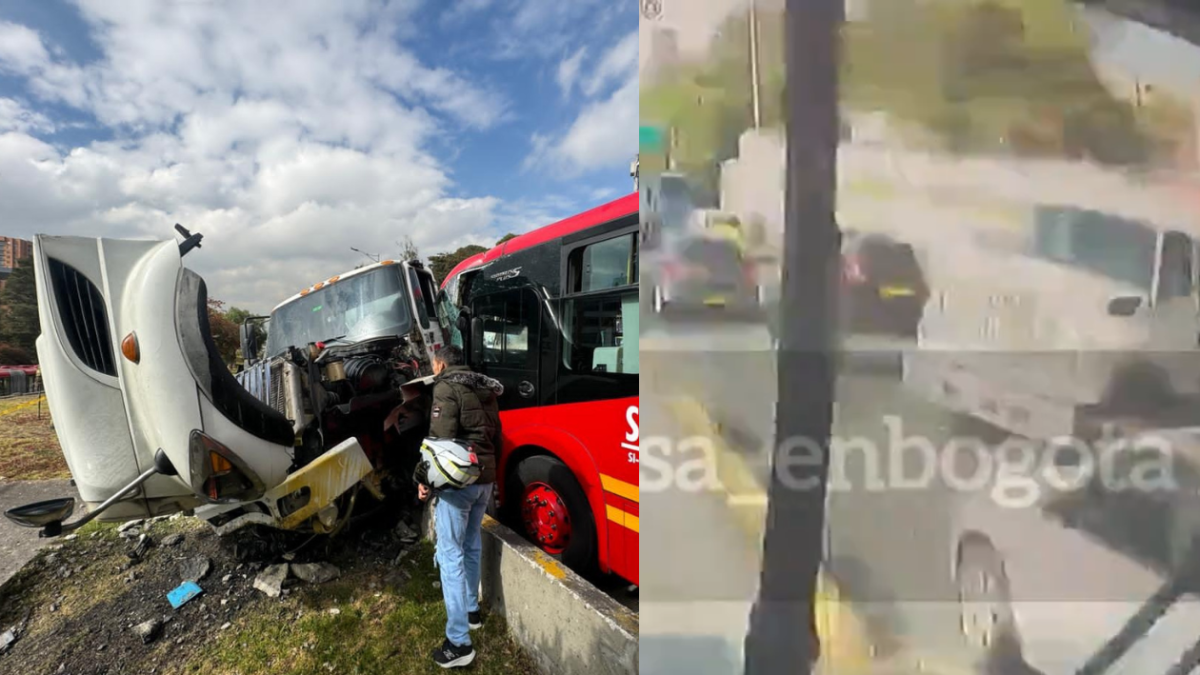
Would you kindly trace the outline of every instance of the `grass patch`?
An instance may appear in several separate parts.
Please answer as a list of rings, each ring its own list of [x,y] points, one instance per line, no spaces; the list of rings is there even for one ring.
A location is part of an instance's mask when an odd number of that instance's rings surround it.
[[[46,402],[42,400],[39,416],[38,397],[30,396],[0,400],[0,478],[7,480],[37,480],[64,479],[70,476]]]
[[[444,638],[445,614],[440,590],[433,586],[438,578],[429,545],[412,552],[400,572],[380,581],[372,571],[353,572],[321,587],[301,587],[300,592],[259,613],[245,614],[207,652],[184,672],[253,675],[284,672],[300,675],[324,675],[330,673],[378,674],[443,672],[430,660],[430,653]],[[533,663],[515,647],[500,616],[489,616],[484,628],[471,634],[478,653],[471,672],[487,675],[518,675],[536,673]]]

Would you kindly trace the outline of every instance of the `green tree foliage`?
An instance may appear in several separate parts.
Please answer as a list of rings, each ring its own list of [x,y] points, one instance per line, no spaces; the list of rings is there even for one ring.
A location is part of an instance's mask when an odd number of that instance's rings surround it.
[[[236,307],[230,307],[224,314],[225,318],[235,325],[239,327],[238,336],[238,343],[240,351],[240,327],[249,317],[254,316],[250,311]],[[265,323],[261,321],[256,321],[251,324],[259,345],[265,345],[267,334]],[[239,350],[239,355],[244,359],[245,355],[241,355]]]
[[[31,365],[36,364],[36,358],[34,352],[24,349],[12,346],[4,343],[0,343],[0,365]]]
[[[507,233],[495,243],[498,246],[510,240],[515,238],[520,235],[512,233]]]
[[[479,253],[486,252],[487,248],[477,245],[466,245],[452,252],[444,252],[430,256],[429,260],[432,273],[439,282],[443,281],[456,266],[464,260]]]
[[[36,360],[35,342],[40,332],[40,328],[34,269],[30,261],[22,261],[12,272],[8,278],[4,291],[0,294],[0,342],[24,351]]]
[[[1166,105],[1149,120],[1125,98],[1115,96],[1104,86],[1089,57],[1089,34],[1081,28],[1074,6],[1065,0],[882,0],[872,3],[868,20],[845,24],[841,81],[843,104],[851,109],[883,111],[902,128],[917,130],[946,150],[975,153],[1015,153],[1023,156],[1084,158],[1117,165],[1140,164],[1172,152],[1181,122],[1178,107]],[[736,154],[738,137],[753,124],[748,18],[744,14],[736,14],[723,25],[704,64],[682,67],[641,94],[642,122],[674,128],[675,140],[670,149],[677,166],[711,189],[718,177],[718,164]],[[785,23],[779,9],[759,12],[760,104],[763,126],[781,125],[786,117],[784,90]]]

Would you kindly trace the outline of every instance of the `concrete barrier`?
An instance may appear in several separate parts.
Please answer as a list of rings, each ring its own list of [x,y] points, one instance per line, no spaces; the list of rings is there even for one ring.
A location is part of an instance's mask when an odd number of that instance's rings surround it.
[[[639,670],[639,616],[488,515],[483,524],[482,601],[489,611],[504,617],[513,637],[532,656],[544,675],[636,675]],[[426,509],[421,533],[427,538],[433,538],[432,509]]]

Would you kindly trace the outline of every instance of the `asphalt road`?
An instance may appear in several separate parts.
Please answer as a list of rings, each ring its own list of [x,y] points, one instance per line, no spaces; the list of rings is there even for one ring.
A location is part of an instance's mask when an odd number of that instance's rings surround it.
[[[957,593],[950,574],[952,518],[963,493],[940,481],[941,470],[921,487],[903,487],[906,478],[912,481],[930,470],[922,453],[904,451],[905,439],[924,439],[935,448],[944,448],[953,436],[968,432],[993,441],[995,432],[969,424],[907,394],[900,388],[897,350],[905,346],[897,341],[858,338],[851,345],[858,350],[838,380],[834,431],[846,450],[835,455],[828,509],[827,569],[865,617],[870,627],[908,643],[922,644],[948,656],[961,645]],[[765,328],[751,324],[668,324],[653,322],[643,332],[643,353],[649,344],[661,349],[655,369],[658,390],[676,390],[701,400],[731,446],[746,449],[752,465],[765,480],[773,435],[776,394],[774,354]],[[642,539],[644,574],[651,574],[650,588],[662,560],[704,561],[737,574],[720,584],[702,584],[730,596],[754,597],[754,547],[743,538],[723,534],[728,517],[724,505],[712,507],[698,496],[656,495],[646,513],[652,527]],[[665,540],[672,527],[681,532],[688,519],[706,522],[706,541]],[[956,475],[970,476],[976,462],[972,453],[950,453]],[[675,566],[668,579],[686,585],[691,573]],[[658,626],[654,615],[646,614],[643,631]],[[659,424],[660,415],[653,407],[647,423]]]
[[[38,530],[19,527],[4,518],[0,518],[0,587],[6,582],[43,547],[54,543],[47,539],[39,539]],[[51,481],[0,481],[0,512],[29,503],[74,495],[78,500],[78,494],[68,480],[53,480]]]
[[[722,494],[673,482],[650,480],[642,472],[641,591],[646,604],[640,614],[640,672],[649,674],[686,672],[701,675],[730,675],[740,672],[740,656],[750,604],[757,588],[758,562],[757,549],[733,520]],[[667,406],[671,397],[680,395],[675,377],[643,377],[641,397],[642,445],[660,448],[659,453],[676,473],[701,456],[677,446],[683,435]],[[646,370],[662,374],[661,366],[673,367],[679,344],[655,343],[655,335],[644,332],[641,350]]]

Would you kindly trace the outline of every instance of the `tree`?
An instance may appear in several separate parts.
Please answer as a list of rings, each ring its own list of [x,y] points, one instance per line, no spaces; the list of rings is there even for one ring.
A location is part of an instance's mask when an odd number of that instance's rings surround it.
[[[496,244],[497,246],[501,245],[510,240],[515,238],[520,235],[512,233],[508,233],[498,240]]]
[[[461,262],[474,255],[488,251],[485,247],[477,245],[466,245],[452,252],[445,252],[433,255],[429,258],[432,274],[440,281],[446,279],[451,271]]]
[[[37,301],[36,282],[34,271],[31,261],[24,261],[25,265],[19,264],[8,277],[5,289],[0,295],[0,341],[14,348],[23,350],[34,357],[36,363],[36,339],[40,332],[40,325]]]
[[[239,327],[238,338],[238,344],[240,350],[240,327],[247,319],[253,315],[250,311],[236,307],[232,307],[223,314],[227,319],[235,325]],[[267,332],[264,323],[260,320],[252,323],[251,326],[259,345],[264,345],[266,340]],[[244,358],[248,355],[241,355]]]
[[[397,243],[401,251],[400,255],[400,259],[404,261],[416,261],[420,259],[419,250],[409,235],[405,235],[402,241]]]
[[[238,324],[231,321],[227,315],[222,301],[209,298],[208,303],[208,315],[211,333],[219,354],[224,362],[228,365],[232,365],[236,362],[240,344]]]
[[[0,365],[31,365],[36,363],[36,358],[33,353],[27,350],[9,345],[5,343],[0,343]]]

